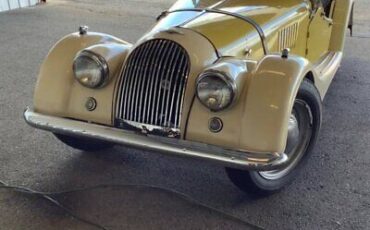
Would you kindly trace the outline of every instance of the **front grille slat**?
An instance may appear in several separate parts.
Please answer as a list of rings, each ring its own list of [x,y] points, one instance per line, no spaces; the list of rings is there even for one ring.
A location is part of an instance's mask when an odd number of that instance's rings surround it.
[[[159,125],[159,115],[160,117],[159,110],[159,106],[162,93],[161,82],[162,78],[165,73],[165,67],[161,73],[162,67],[162,65],[157,68],[155,76],[155,81],[154,96],[156,96],[156,98],[154,98],[152,112],[154,113],[152,124],[155,125]],[[164,54],[168,54],[170,51],[170,46],[168,46],[165,42],[164,47]],[[163,63],[163,67],[167,66],[170,59],[169,60],[169,55],[167,55]],[[163,56],[160,58],[164,58]]]
[[[146,44],[144,51],[145,52],[140,52],[138,58],[137,56],[137,61],[134,67],[135,70],[132,76],[133,80],[133,86],[132,99],[130,103],[131,104],[130,113],[129,119],[133,121],[138,121],[134,118],[136,118],[135,114],[137,113],[137,107],[135,106],[135,102],[137,99],[137,91],[138,81],[142,79],[140,78],[139,77],[140,65],[142,64],[141,60],[143,60],[144,55],[147,50],[147,46]]]
[[[156,94],[156,85],[155,80],[156,72],[159,71],[163,62],[163,58],[161,58],[162,55],[165,51],[165,45],[163,41],[161,41],[158,43],[151,41],[154,45],[154,51],[156,54],[153,59],[152,62],[153,64],[147,67],[149,72],[151,73],[151,78],[150,76],[151,83],[150,87],[149,100],[149,104],[147,109],[148,111],[148,118],[146,122],[145,123],[153,124],[154,120],[154,116],[153,111],[155,99],[154,96],[152,99],[153,91],[154,88],[154,94]],[[153,71],[153,69],[156,65],[155,71]],[[160,62],[157,61],[160,60]]]
[[[134,118],[137,118],[139,114],[140,117],[140,108],[139,103],[142,92],[141,88],[144,83],[145,78],[139,78],[138,76],[142,76],[145,69],[145,62],[141,63],[139,63],[138,68],[137,74],[138,75],[134,78],[137,79],[137,91],[135,95],[135,103],[134,114]],[[145,57],[148,55],[149,49],[148,45],[147,45],[142,57],[140,58],[143,58],[144,60],[148,59]]]
[[[176,58],[177,59],[180,54],[176,49],[178,47],[174,46],[171,46],[170,50],[171,56],[170,61],[170,65],[168,65],[173,67],[171,68],[169,68],[166,73],[164,78],[162,79],[164,83],[162,85],[161,83],[161,88],[163,88],[162,102],[160,112],[160,124],[166,124],[165,115],[164,116],[166,109],[167,111],[166,97],[168,93],[170,90],[169,82],[172,77],[176,77],[177,76],[173,76],[173,72],[176,67],[177,62]]]
[[[122,80],[124,84],[124,88],[122,90],[124,94],[122,98],[121,99],[123,106],[123,110],[122,117],[125,117],[129,108],[128,107],[128,102],[127,104],[125,100],[124,102],[124,98],[128,98],[126,97],[130,94],[129,93],[127,89],[131,87],[129,87],[131,82],[131,78],[126,78]],[[125,72],[129,71],[132,64],[131,60],[129,59],[127,63],[129,63],[128,64],[124,70],[124,72]]]
[[[179,101],[181,100],[176,100],[176,114],[177,114],[179,115],[175,116],[175,123],[178,127],[179,125],[181,114],[181,109],[183,105],[183,100]],[[184,82],[185,81],[181,81],[179,87],[179,89],[181,89],[185,87]],[[182,96],[179,94],[178,93],[177,98],[179,98]],[[190,60],[186,60],[186,64],[188,65],[189,64],[188,61]],[[184,71],[182,75],[186,75],[186,74]]]
[[[153,124],[155,115],[153,110],[155,110],[152,108],[155,108],[155,100],[157,98],[152,95],[154,94],[155,96],[157,93],[157,82],[158,74],[156,74],[160,71],[160,67],[163,61],[162,55],[166,52],[165,51],[164,49],[166,49],[164,41],[158,41],[160,42],[156,43],[156,49],[157,55],[155,59],[153,60],[155,64],[147,68],[151,68],[152,75],[151,78],[153,82],[153,85],[151,86],[151,90],[153,90],[153,93],[150,93],[150,97],[153,96],[151,99],[150,108],[151,115],[150,117],[151,119],[149,123],[152,124]],[[159,64],[158,61],[158,60],[160,60]]]
[[[144,123],[148,123],[149,122],[151,109],[153,107],[152,96],[153,92],[153,88],[155,84],[155,78],[154,80],[155,72],[154,70],[156,70],[159,68],[161,61],[161,55],[163,51],[164,44],[163,42],[157,43],[156,43],[152,41],[151,43],[153,47],[153,51],[152,49],[153,55],[149,58],[148,63],[146,67],[147,73],[147,77],[149,77],[149,81],[148,85],[149,87],[148,104],[146,107],[147,119],[143,118],[142,122]]]
[[[125,64],[117,90],[116,109],[115,117],[121,122],[131,125],[136,125],[141,128],[144,125],[152,125],[153,127],[174,129],[178,131],[180,127],[181,114],[187,77],[188,77],[190,66],[189,58],[185,50],[179,45],[172,41],[164,39],[154,39],[141,44],[132,51]]]
[[[169,82],[169,88],[167,91],[166,103],[165,116],[164,115],[165,122],[171,122],[170,118],[169,120],[168,117],[168,113],[171,108],[169,104],[170,100],[169,101],[170,97],[171,90],[174,91],[175,91],[175,89],[172,85],[172,80],[176,80],[181,77],[178,72],[181,63],[181,59],[185,58],[183,57],[185,56],[180,55],[181,53],[177,51],[176,52],[177,54],[175,58],[174,57],[175,63],[175,64],[171,70],[170,75],[171,76]],[[176,85],[177,84],[173,85],[176,86]]]
[[[118,90],[117,96],[118,104],[121,104],[122,103],[122,99],[123,89],[126,82],[123,85],[123,87],[120,87]],[[118,117],[122,117],[122,113],[124,109],[124,107],[122,110],[118,111]],[[118,84],[121,85],[122,85],[122,78],[120,79]]]
[[[130,116],[130,111],[132,111],[132,104],[131,102],[134,95],[133,94],[134,77],[133,76],[134,72],[136,69],[138,58],[136,55],[133,55],[132,57],[133,61],[129,63],[130,65],[128,69],[127,79],[129,82],[129,87],[124,89],[125,90],[128,92],[127,95],[128,99],[125,103],[127,108],[126,111],[125,117],[129,118],[127,119],[132,119]]]
[[[149,63],[151,59],[150,57],[154,54],[152,47],[153,43],[149,43],[146,47],[144,58],[146,60],[143,62],[141,67],[142,69],[141,75],[146,75],[148,74],[147,67],[151,64]],[[142,117],[143,110],[145,110],[145,104],[144,106],[142,102],[143,100],[144,86],[147,85],[147,79],[149,78],[142,78],[141,81],[141,85],[137,87],[141,88],[140,89],[140,95],[138,100],[136,100],[136,107],[138,107],[138,117]],[[136,113],[135,116],[136,118]]]
[[[173,94],[171,104],[170,112],[169,116],[169,120],[172,120],[172,117],[175,100],[176,96],[178,98],[182,96],[178,93],[182,92],[175,88],[173,90]],[[181,65],[179,71],[180,71],[178,76],[179,76],[176,80],[175,86],[179,85],[177,83],[177,82],[180,78],[185,77],[184,68],[184,67],[186,64],[186,59],[183,57],[182,56]],[[175,118],[174,124],[178,126],[179,126],[177,119]],[[175,111],[176,115],[178,112],[177,107],[176,105]],[[179,86],[180,90],[182,87],[180,84]],[[181,116],[181,114],[178,115]],[[176,93],[177,91],[177,95]]]
[[[120,99],[119,104],[123,104],[123,109],[119,110],[119,117],[125,117],[128,110],[128,103],[122,100],[128,96],[128,91],[127,89],[130,84],[130,78],[124,78],[126,79],[121,78],[120,84],[123,84],[123,87],[121,87],[121,92],[119,96]],[[125,67],[123,71],[125,73],[129,70],[133,63],[131,60],[132,58],[130,57],[127,62],[128,63]]]
[[[142,109],[142,115],[146,122],[147,119],[145,119],[146,117],[147,111],[149,111],[149,105],[147,105],[147,101],[149,94],[149,88],[151,77],[149,77],[146,82],[145,92],[144,97],[144,105]],[[149,54],[147,59],[145,62],[145,75],[149,75],[150,73],[147,67],[150,66],[153,61],[152,60],[153,58],[151,57],[155,56],[155,47],[153,43],[150,43],[149,46]]]

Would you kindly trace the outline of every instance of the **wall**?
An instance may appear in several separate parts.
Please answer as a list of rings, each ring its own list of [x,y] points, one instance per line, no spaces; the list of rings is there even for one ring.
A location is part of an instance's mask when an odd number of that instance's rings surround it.
[[[36,5],[41,0],[0,0],[0,12],[24,7]]]

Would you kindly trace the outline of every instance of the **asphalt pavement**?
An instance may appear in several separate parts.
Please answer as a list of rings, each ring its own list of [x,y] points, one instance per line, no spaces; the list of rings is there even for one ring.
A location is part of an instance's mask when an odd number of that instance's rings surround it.
[[[0,13],[0,179],[10,184],[24,186],[43,191],[59,191],[105,184],[144,184],[178,191],[196,200],[242,219],[252,225],[267,229],[370,229],[370,54],[370,0],[357,0],[354,37],[347,37],[344,59],[324,101],[323,124],[319,140],[307,165],[294,183],[279,193],[262,199],[253,199],[237,189],[228,179],[222,167],[208,163],[159,155],[148,151],[140,151],[118,146],[112,150],[91,154],[69,148],[48,133],[28,127],[23,120],[22,114],[25,107],[32,104],[32,97],[38,71],[43,59],[52,45],[65,35],[76,30],[80,24],[88,24],[93,31],[109,33],[128,41],[133,42],[149,29],[158,14],[170,6],[173,1],[167,0],[144,1],[140,0],[111,0],[107,1],[91,0],[60,1],[50,0],[46,5]],[[178,196],[160,189],[136,187],[109,187],[65,194],[55,197],[64,205],[80,216],[100,224],[109,229],[248,229],[253,227],[231,218],[183,199]],[[0,229],[95,229],[77,220],[49,202],[37,197],[22,195],[6,190],[0,190]]]

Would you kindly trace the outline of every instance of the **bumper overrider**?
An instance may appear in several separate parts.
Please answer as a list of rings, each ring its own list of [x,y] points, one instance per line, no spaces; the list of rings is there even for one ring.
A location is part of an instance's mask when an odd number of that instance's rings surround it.
[[[156,136],[139,133],[101,125],[41,114],[36,112],[29,108],[24,111],[24,120],[31,126],[40,129],[56,133],[79,137],[92,138],[145,150],[150,150],[162,153],[184,157],[188,157],[198,159],[202,159],[219,163],[225,166],[247,170],[266,171],[277,169],[285,165],[288,160],[287,154],[281,153],[258,153],[237,151],[211,145],[183,140]]]

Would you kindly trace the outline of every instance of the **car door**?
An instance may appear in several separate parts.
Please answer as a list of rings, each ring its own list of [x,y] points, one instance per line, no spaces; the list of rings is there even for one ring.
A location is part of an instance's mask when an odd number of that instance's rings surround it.
[[[325,12],[324,8],[323,8],[322,4],[319,4],[316,10],[312,11],[311,19],[309,24],[308,33],[306,56],[307,59],[314,63],[317,61],[328,52],[329,48],[331,35],[333,24],[332,16],[332,12]],[[332,3],[330,11],[335,3]]]

